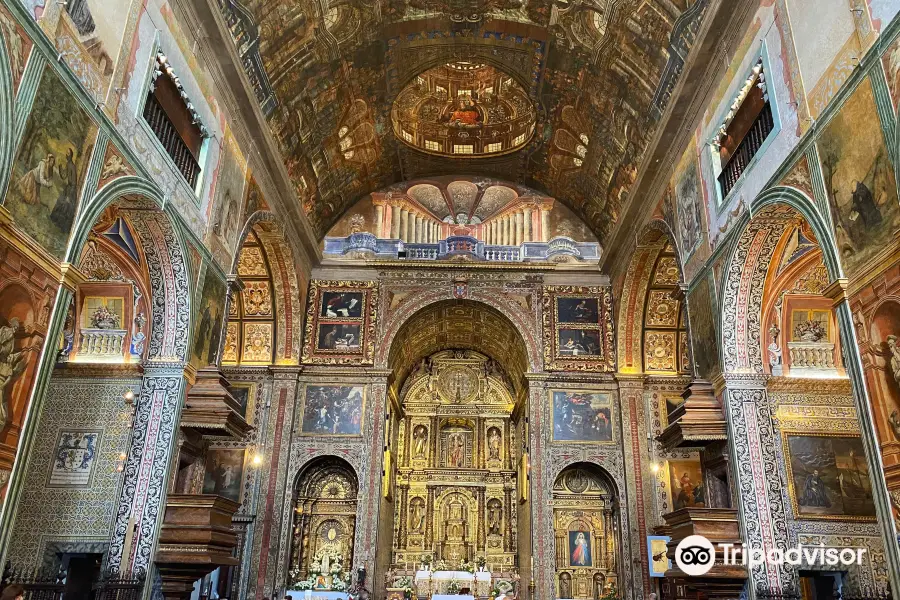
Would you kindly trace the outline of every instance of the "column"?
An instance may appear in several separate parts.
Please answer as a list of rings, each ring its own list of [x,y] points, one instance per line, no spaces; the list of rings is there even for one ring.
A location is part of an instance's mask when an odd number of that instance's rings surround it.
[[[531,208],[525,208],[524,211],[524,241],[529,242],[534,241],[533,236],[533,225],[532,221],[533,209]]]
[[[414,216],[413,231],[413,241],[416,243],[422,243],[422,218],[420,214],[416,213]]]
[[[549,224],[549,208],[540,207],[541,219],[541,234],[543,242],[549,242],[550,239],[549,234],[550,225]]]
[[[499,240],[499,220],[495,219],[491,221],[491,245],[499,245],[500,241]]]
[[[513,222],[512,215],[506,215],[504,218],[504,245],[513,245]]]
[[[376,213],[375,234],[379,239],[384,237],[383,229],[384,223],[384,206],[381,204],[375,204]]]
[[[400,220],[401,210],[399,205],[391,205],[391,212],[392,218],[391,222],[390,239],[398,239],[400,235]]]
[[[404,242],[408,242],[409,238],[407,233],[409,214],[407,210],[400,208],[399,233],[398,237]]]
[[[415,213],[409,212],[406,228],[406,239],[407,243],[414,243],[414,237]]]
[[[523,213],[520,211],[515,213],[514,217],[515,229],[514,241],[514,245],[519,246],[523,243],[524,232]]]
[[[179,362],[148,362],[144,366],[140,394],[135,400],[132,439],[124,469],[124,484],[118,501],[117,514],[109,546],[108,567],[122,573],[149,573],[152,563],[152,550],[159,531],[161,510],[164,508],[170,462],[174,450],[186,382],[185,365]],[[130,539],[130,545],[126,548],[126,539]]]

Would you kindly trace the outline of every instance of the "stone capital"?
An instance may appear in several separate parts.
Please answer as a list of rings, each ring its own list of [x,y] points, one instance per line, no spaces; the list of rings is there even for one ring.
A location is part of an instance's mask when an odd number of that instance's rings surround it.
[[[67,262],[61,264],[60,271],[60,284],[74,292],[78,286],[86,282],[87,278],[75,265]]]
[[[832,306],[837,307],[842,302],[846,300],[849,301],[849,297],[847,292],[848,286],[848,278],[838,278],[829,285],[823,290],[822,295],[832,300]]]

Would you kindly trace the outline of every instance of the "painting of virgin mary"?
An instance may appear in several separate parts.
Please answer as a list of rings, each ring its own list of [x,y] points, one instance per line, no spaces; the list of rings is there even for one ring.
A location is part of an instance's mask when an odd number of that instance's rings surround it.
[[[592,558],[590,548],[590,533],[583,531],[569,531],[569,544],[570,566],[575,567],[592,567]]]

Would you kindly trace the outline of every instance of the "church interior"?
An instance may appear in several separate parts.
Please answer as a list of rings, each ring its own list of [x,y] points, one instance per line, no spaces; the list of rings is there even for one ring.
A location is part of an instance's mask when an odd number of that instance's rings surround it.
[[[900,585],[900,0],[0,0],[0,600],[892,600]],[[857,560],[779,560],[801,546]]]

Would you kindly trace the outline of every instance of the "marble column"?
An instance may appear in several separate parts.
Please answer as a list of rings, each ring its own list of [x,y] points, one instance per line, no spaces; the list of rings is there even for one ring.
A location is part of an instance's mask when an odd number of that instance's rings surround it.
[[[549,209],[542,208],[540,209],[541,215],[541,227],[542,231],[541,233],[543,242],[549,242],[550,238],[550,234],[549,229],[550,229],[549,218]]]
[[[400,220],[401,210],[398,205],[391,205],[391,220],[390,239],[398,239],[400,235]]]
[[[406,243],[408,241],[407,232],[409,214],[407,210],[401,208],[400,213],[399,238]]]
[[[533,209],[527,207],[524,211],[524,241],[527,242],[533,241],[533,225],[532,221]]]
[[[422,243],[422,216],[417,213],[414,215],[413,234],[413,239],[415,243]]]
[[[522,244],[524,236],[524,224],[523,220],[524,218],[523,213],[520,211],[515,213],[514,218],[515,228],[514,245],[519,246]]]
[[[383,237],[384,206],[381,204],[375,204],[376,215],[375,232],[376,237],[381,238]]]
[[[502,218],[502,245],[510,245],[511,242],[510,237],[510,217],[507,215]]]

